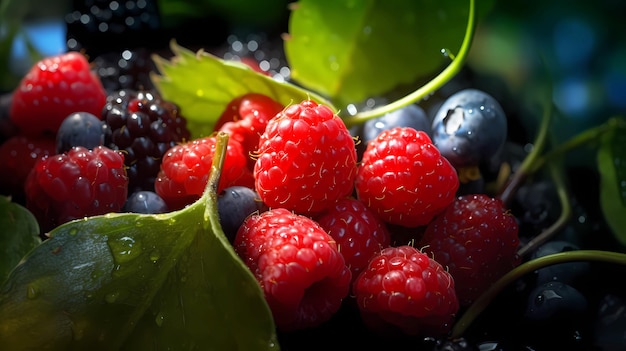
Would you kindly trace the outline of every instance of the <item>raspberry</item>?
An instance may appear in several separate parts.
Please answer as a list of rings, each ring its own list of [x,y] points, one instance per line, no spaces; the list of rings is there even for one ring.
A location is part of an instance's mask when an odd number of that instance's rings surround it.
[[[238,231],[233,245],[237,253],[258,280],[273,315],[277,328],[283,331],[290,331],[318,326],[330,319],[338,310],[349,293],[351,274],[332,237],[325,232],[316,222],[309,218],[282,208],[274,208],[257,215],[248,217]]]
[[[255,185],[261,199],[270,207],[283,207],[303,215],[313,215],[322,211],[337,200],[351,194],[354,188],[357,156],[354,141],[342,120],[327,106],[308,99],[298,104],[289,106],[270,120],[259,141],[258,156],[254,169]]]
[[[206,187],[211,168],[217,140],[216,136],[212,135],[173,146],[165,154],[155,182],[155,191],[166,203],[170,210],[180,209],[200,198]],[[229,138],[224,162],[217,191],[219,193],[227,187],[238,185],[253,187],[254,180],[251,172],[246,166],[247,158],[240,143],[233,139]]]
[[[383,221],[360,201],[352,197],[339,200],[321,215],[315,219],[320,225],[336,242],[343,257],[351,271],[353,282],[360,272],[365,268],[372,257],[384,248],[390,246],[390,233]]]
[[[168,150],[179,143],[187,141],[190,137],[185,118],[181,114],[178,106],[172,102],[163,99],[153,91],[137,91],[128,89],[115,92],[109,95],[105,106],[100,113],[105,124],[105,138],[104,145],[112,149],[123,151],[129,179],[129,194],[141,190],[154,191],[154,182],[159,171],[163,155]]]
[[[446,267],[455,279],[457,295],[462,306],[468,305],[473,301],[496,280],[520,263],[520,258],[516,253],[519,244],[518,231],[518,225],[515,217],[506,210],[501,200],[482,194],[460,196],[443,213],[438,216],[427,226],[420,243],[425,252],[429,252],[439,262]]]
[[[39,222],[42,230],[47,231],[70,220],[113,212],[120,212],[127,198],[128,182],[122,154],[101,145],[91,150],[81,147],[75,147],[66,153],[43,157],[37,162],[27,178],[25,186],[26,198],[26,206],[35,216]]]
[[[397,127],[381,132],[374,140],[370,141],[363,155],[356,179],[357,197],[387,222],[407,227],[416,227],[428,224],[434,216],[442,211],[453,201],[459,186],[459,181],[456,171],[446,159],[442,157],[426,133],[409,127]]]
[[[260,136],[264,131],[269,120],[285,108],[283,105],[269,97],[258,93],[249,93],[234,99],[230,102],[222,113],[215,126],[215,130],[222,131],[229,133],[230,137],[240,142],[244,148],[245,154],[251,154],[256,151],[259,143]],[[249,169],[253,170],[255,161],[251,156],[248,162]]]
[[[449,331],[459,309],[459,305],[454,288],[455,284],[451,275],[437,262],[421,251],[411,246],[386,247],[371,259],[367,267],[357,278],[352,290],[365,324],[374,331],[382,334],[402,332],[409,335],[424,336],[443,336]]]
[[[0,163],[3,167],[3,171],[0,174],[0,194],[9,195],[13,196],[15,201],[23,202],[24,194],[24,188],[27,176],[37,161],[45,156],[55,154],[56,143],[55,139],[47,136],[43,137],[31,137],[22,135],[18,135],[10,138],[5,142],[0,145]]]
[[[19,129],[22,134],[35,135],[49,134],[54,135],[65,118],[73,112],[88,112],[99,116],[106,99],[106,93],[99,78],[91,71],[89,63],[83,54],[76,52],[68,52],[63,54],[44,58],[36,63],[22,79],[19,85],[14,91],[10,112],[10,118]]]

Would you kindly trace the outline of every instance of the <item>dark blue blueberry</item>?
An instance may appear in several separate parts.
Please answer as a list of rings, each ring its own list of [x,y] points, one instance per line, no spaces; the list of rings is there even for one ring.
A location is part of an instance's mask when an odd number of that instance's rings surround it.
[[[487,162],[498,153],[506,141],[507,133],[507,121],[506,116],[500,104],[490,95],[480,90],[474,89],[464,89],[450,96],[439,108],[432,122],[432,136],[433,142],[444,156],[457,168],[478,165]]]
[[[131,194],[128,198],[124,206],[124,211],[126,212],[146,214],[155,214],[164,213],[168,212],[168,208],[165,202],[159,195],[154,192],[150,191],[138,191]]]
[[[377,137],[382,131],[391,129],[395,127],[409,127],[426,132],[430,137],[431,128],[429,119],[425,111],[419,105],[412,104],[405,107],[395,110],[376,118],[371,119],[359,126],[360,130],[352,131],[360,136],[360,143],[356,146],[359,153],[363,152],[369,142]]]
[[[601,350],[622,350],[626,349],[626,300],[618,295],[609,293],[603,296],[599,304],[595,325],[595,345]]]
[[[102,121],[93,114],[86,112],[76,112],[65,118],[59,127],[56,138],[56,149],[57,153],[63,153],[75,146],[82,146],[91,149],[104,144],[104,133]]]
[[[567,284],[571,284],[590,271],[590,262],[580,261],[578,262],[568,262],[551,265],[537,270],[537,285],[553,281],[556,281]],[[563,240],[553,240],[545,243],[539,247],[533,252],[532,257],[533,259],[557,253],[573,251],[580,249],[577,245]]]
[[[587,312],[588,304],[586,297],[580,292],[570,285],[555,281],[541,284],[532,290],[528,297],[526,316],[529,320],[544,321],[556,318],[560,319],[575,316],[579,316]]]
[[[233,186],[225,189],[218,195],[218,211],[221,225],[225,235],[232,244],[239,228],[247,217],[256,212],[263,211],[264,206],[257,193],[253,189],[243,186]]]

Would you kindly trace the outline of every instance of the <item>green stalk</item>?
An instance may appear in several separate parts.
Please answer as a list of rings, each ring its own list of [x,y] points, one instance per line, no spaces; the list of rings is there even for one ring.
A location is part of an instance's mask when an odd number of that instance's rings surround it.
[[[378,117],[395,110],[402,108],[419,101],[439,89],[459,73],[464,65],[471,47],[475,31],[476,24],[475,17],[475,0],[469,0],[469,8],[468,21],[464,38],[458,54],[456,56],[448,54],[452,61],[447,67],[434,78],[424,85],[412,93],[404,97],[386,105],[366,111],[359,112],[354,115],[349,117],[345,116],[344,119],[346,126],[351,127],[365,122],[370,119]]]
[[[553,254],[544,256],[522,264],[507,273],[494,284],[473,303],[457,321],[452,330],[450,335],[451,339],[461,338],[471,324],[489,305],[492,300],[507,286],[526,274],[531,273],[541,268],[548,266],[567,262],[580,261],[593,261],[623,265],[626,266],[626,254],[615,252],[596,250],[578,250],[574,251]]]

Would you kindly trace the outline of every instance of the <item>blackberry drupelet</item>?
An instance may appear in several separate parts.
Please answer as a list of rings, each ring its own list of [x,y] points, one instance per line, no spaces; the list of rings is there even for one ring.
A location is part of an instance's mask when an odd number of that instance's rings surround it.
[[[123,89],[109,95],[102,113],[102,119],[105,125],[105,145],[111,149],[123,151],[129,179],[129,194],[142,190],[154,191],[154,182],[160,168],[162,157],[166,151],[175,145],[190,139],[190,135],[185,117],[181,115],[179,107],[172,102],[163,99],[155,92]]]

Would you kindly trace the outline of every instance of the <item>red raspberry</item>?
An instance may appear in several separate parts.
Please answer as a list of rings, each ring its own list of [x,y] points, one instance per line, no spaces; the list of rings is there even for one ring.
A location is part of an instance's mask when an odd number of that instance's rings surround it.
[[[358,275],[367,265],[371,257],[390,245],[391,237],[385,223],[373,212],[360,201],[354,198],[345,198],[339,200],[321,215],[315,219],[320,225],[336,242],[343,257],[351,271],[353,282]]]
[[[265,95],[256,93],[248,93],[232,100],[223,112],[215,126],[216,130],[229,133],[231,138],[240,142],[244,148],[244,152],[251,155],[256,151],[259,143],[260,136],[264,131],[269,120],[285,108],[283,105],[269,97]],[[255,160],[251,157],[248,160],[248,166],[252,171],[254,167]]]
[[[89,112],[99,117],[106,100],[106,92],[98,76],[91,71],[89,63],[83,54],[76,52],[68,52],[55,56],[47,57],[36,63],[22,79],[19,85],[15,90],[10,110],[10,118],[23,134],[36,135],[47,133],[54,135],[65,118],[75,112]]]
[[[518,225],[515,217],[506,210],[501,200],[482,194],[460,196],[441,214],[434,219],[427,227],[419,245],[439,262],[446,267],[455,279],[457,295],[462,306],[468,305],[476,299],[480,294],[499,278],[520,263],[520,258],[516,253],[519,244],[518,231]]]
[[[357,157],[354,141],[342,120],[326,105],[319,105],[311,100],[305,100],[299,104],[291,105],[271,119],[259,141],[258,156],[254,169],[255,185],[261,199],[270,207],[283,207],[303,215],[313,215],[321,212],[337,200],[350,195],[354,188]]]
[[[56,154],[56,142],[54,138],[50,137],[30,137],[22,135],[18,135],[10,138],[0,145],[0,165],[3,165],[4,169],[0,174],[0,194],[9,195],[13,196],[15,201],[24,201],[24,188],[27,177],[37,160],[45,156]]]
[[[455,284],[452,277],[443,266],[419,250],[410,245],[385,248],[371,259],[367,268],[358,276],[352,290],[365,324],[374,331],[383,334],[392,334],[402,332],[409,335],[424,336],[443,336],[449,331],[459,309],[459,305],[454,288]]]
[[[407,127],[397,127],[382,132],[369,143],[363,155],[356,179],[357,197],[387,222],[407,227],[414,227],[426,225],[439,213],[453,201],[460,182],[455,169],[440,153],[426,133]]]
[[[284,331],[295,330],[318,326],[331,318],[339,309],[344,298],[348,296],[351,278],[351,274],[332,237],[321,228],[318,223],[309,218],[282,208],[275,208],[262,213],[248,217],[238,231],[233,244],[236,251],[254,275],[260,284],[273,315],[277,328]]]
[[[82,147],[75,147],[65,153],[51,156],[46,156],[37,162],[27,178],[25,187],[26,197],[26,206],[37,218],[43,232],[47,231],[70,220],[113,212],[120,212],[127,198],[128,179],[124,165],[124,159],[121,153],[102,146],[98,146],[92,150]]]
[[[155,191],[166,203],[170,210],[180,209],[200,198],[205,190],[211,168],[217,140],[215,134],[173,146],[164,154],[158,175],[155,182]],[[240,143],[229,137],[227,146],[227,150],[217,191],[219,193],[226,187],[238,185],[253,187],[254,181],[251,171],[246,167],[247,160]]]

